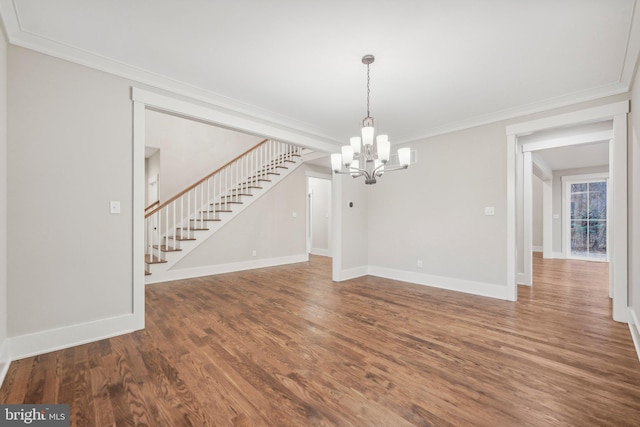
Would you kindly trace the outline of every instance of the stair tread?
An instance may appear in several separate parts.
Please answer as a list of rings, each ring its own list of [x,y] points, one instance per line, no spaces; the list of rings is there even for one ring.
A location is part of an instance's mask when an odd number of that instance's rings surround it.
[[[184,228],[177,228],[177,230],[194,231],[207,231],[210,229],[206,228],[198,228],[190,227],[192,228],[186,227],[182,227]],[[196,219],[196,221],[199,221],[199,219]]]
[[[167,261],[160,258],[154,255],[146,254],[145,257],[145,263],[147,264],[151,264],[166,263]]]
[[[219,206],[217,205],[234,204],[243,204],[243,202],[233,201],[228,201],[226,202],[210,203],[210,205],[214,205]]]
[[[192,241],[196,240],[196,238],[181,236],[168,236],[167,238],[172,240],[183,241]]]
[[[190,221],[221,221],[221,219],[217,218],[206,218],[201,220],[199,219],[190,219]],[[212,210],[211,212],[213,212]]]
[[[161,245],[153,245],[153,248],[161,250],[163,252],[177,252],[182,250],[183,249],[172,247],[173,246]]]
[[[215,210],[216,213],[222,212],[225,213],[231,213],[234,211],[230,210]]]

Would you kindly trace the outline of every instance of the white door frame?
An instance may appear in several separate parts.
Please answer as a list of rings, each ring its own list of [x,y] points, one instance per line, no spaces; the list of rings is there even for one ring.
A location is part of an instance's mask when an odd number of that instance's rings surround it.
[[[609,120],[613,120],[613,138],[610,143],[609,169],[610,177],[610,190],[612,194],[611,214],[610,259],[610,282],[613,289],[613,319],[620,322],[628,322],[630,317],[628,306],[627,245],[627,117],[629,110],[629,101],[615,103],[512,125],[506,127],[507,142],[507,295],[509,300],[517,301],[518,268],[516,216],[518,203],[524,204],[524,193],[526,188],[530,186],[531,176],[526,184],[524,173],[525,169],[532,170],[524,161],[531,162],[531,155],[518,148],[518,137],[528,135],[534,132],[566,126],[572,126]],[[531,230],[524,226],[525,234],[529,236],[529,245],[525,240],[525,245],[531,252]],[[528,271],[521,272],[526,280],[530,280],[530,266]],[[529,258],[525,249],[525,259]]]

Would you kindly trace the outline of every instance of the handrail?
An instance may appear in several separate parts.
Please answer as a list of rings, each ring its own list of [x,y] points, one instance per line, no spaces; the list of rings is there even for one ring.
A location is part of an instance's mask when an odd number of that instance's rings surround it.
[[[252,147],[228,162],[211,173],[169,199],[160,205],[150,212],[145,214],[145,219],[154,214],[163,208],[179,198],[185,194],[210,178],[228,166],[265,143],[269,140],[264,138],[264,140]]]
[[[146,207],[145,208],[145,212],[155,206],[160,204],[160,200],[156,200],[156,201],[152,203]]]

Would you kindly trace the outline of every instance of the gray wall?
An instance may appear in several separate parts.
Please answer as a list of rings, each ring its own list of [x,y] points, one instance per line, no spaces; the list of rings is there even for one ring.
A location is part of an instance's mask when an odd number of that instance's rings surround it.
[[[174,270],[194,268],[225,264],[306,254],[306,242],[305,238],[306,224],[306,195],[305,166],[303,165],[284,178],[280,183],[258,199],[247,209],[241,212],[227,224],[176,264]],[[252,255],[252,250],[256,250],[256,257]],[[294,212],[298,215],[293,217]]]
[[[132,104],[130,96],[130,81],[18,47],[10,46],[8,52],[8,206],[8,302],[8,336],[15,336],[132,313]],[[109,200],[120,200],[122,211],[120,215],[109,215]]]
[[[629,196],[629,243],[629,303],[636,316],[640,316],[640,69],[636,72],[635,81],[632,92],[631,105],[629,141],[629,186],[628,190]],[[640,325],[636,325],[639,329]]]
[[[543,181],[537,176],[533,174],[532,185],[532,244],[535,250],[542,250],[543,240]]]
[[[326,255],[330,254],[329,242],[331,206],[331,181],[327,179],[308,177],[309,192],[312,192],[311,221],[309,226],[311,229],[311,253],[315,254]]]
[[[370,243],[368,240],[369,235],[368,220],[368,212],[370,208],[368,201],[367,187],[361,178],[355,179],[347,175],[334,175],[341,185],[341,198],[338,202],[342,208],[341,226],[342,232],[341,241],[342,261],[342,269],[347,271],[351,276],[351,272],[355,272],[356,275],[365,274],[368,263],[368,257],[367,250]],[[336,185],[336,180],[334,180],[332,185]],[[353,207],[348,206],[352,201]]]
[[[145,142],[147,146],[159,148],[160,200],[163,202],[211,173],[238,155],[259,143],[263,138],[232,131],[200,122],[154,111],[146,110],[146,129]]]
[[[2,350],[5,344],[7,336],[7,311],[8,307],[7,298],[7,42],[0,25],[0,374],[3,369]]]
[[[411,145],[412,149],[417,149],[417,163],[405,171],[387,173],[369,189],[368,213],[369,232],[368,236],[369,264],[387,268],[485,283],[506,286],[506,139],[504,122],[432,137]],[[495,207],[495,216],[484,216],[484,207]],[[423,268],[417,268],[417,260],[422,260]]]

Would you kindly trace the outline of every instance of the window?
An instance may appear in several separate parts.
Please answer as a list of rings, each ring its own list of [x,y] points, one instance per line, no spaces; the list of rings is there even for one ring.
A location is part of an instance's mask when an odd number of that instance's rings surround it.
[[[607,178],[593,179],[581,179],[577,180],[573,177],[567,177],[565,188],[565,195],[567,210],[564,223],[569,232],[567,237],[566,256],[572,258],[598,260],[607,260]]]

